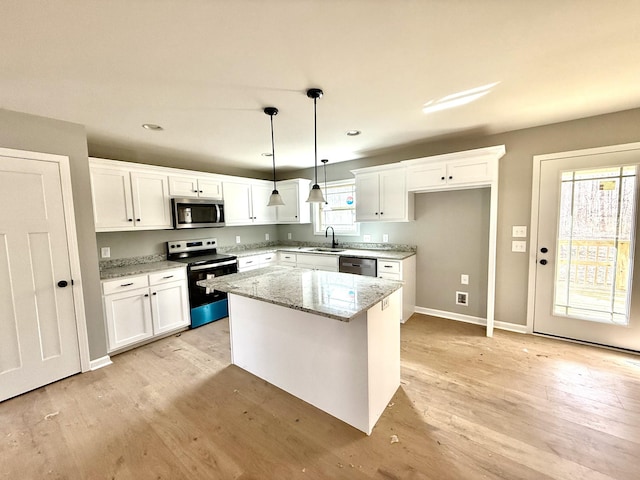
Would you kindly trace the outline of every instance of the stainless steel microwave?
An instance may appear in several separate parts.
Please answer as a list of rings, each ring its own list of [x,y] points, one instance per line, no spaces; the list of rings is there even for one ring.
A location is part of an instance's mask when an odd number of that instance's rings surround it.
[[[171,198],[172,206],[173,224],[175,229],[223,227],[225,225],[224,216],[224,202],[221,200],[201,199],[195,198]]]

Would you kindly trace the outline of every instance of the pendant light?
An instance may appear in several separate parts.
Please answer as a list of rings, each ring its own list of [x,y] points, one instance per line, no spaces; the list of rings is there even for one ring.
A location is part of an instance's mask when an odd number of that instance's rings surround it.
[[[313,99],[314,103],[314,137],[315,153],[314,160],[315,182],[309,194],[307,201],[309,203],[324,203],[325,201],[321,190],[318,184],[317,177],[317,118],[316,107],[317,99],[323,95],[323,90],[316,88],[312,88],[307,91],[307,96]]]
[[[327,191],[328,193],[327,186],[326,165],[327,164],[329,160],[327,159],[322,159],[321,162],[323,163],[324,181],[324,191],[325,199],[324,204],[325,204],[323,208],[324,211],[331,210],[331,208],[327,200]]]
[[[271,130],[272,156],[273,168],[273,180],[274,188],[269,198],[268,206],[281,206],[285,204],[281,196],[276,187],[275,155],[274,139],[273,120],[273,116],[278,114],[278,109],[274,107],[267,107],[264,109],[264,113],[270,116]]]

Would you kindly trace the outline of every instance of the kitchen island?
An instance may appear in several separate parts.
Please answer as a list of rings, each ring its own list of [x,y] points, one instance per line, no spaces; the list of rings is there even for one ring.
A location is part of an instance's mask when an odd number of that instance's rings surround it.
[[[369,434],[399,386],[400,380],[400,319],[402,304],[402,283],[357,275],[284,267],[270,267],[201,281],[199,285],[211,290],[220,290],[229,293],[229,316],[232,363],[364,432]]]

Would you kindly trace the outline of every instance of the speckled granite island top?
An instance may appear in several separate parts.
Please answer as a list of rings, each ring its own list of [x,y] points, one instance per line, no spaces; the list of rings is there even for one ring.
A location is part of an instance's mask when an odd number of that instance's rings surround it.
[[[342,321],[349,321],[357,315],[367,310],[403,286],[402,282],[342,273],[274,266],[197,282],[199,286],[243,296],[306,312],[323,316]]]

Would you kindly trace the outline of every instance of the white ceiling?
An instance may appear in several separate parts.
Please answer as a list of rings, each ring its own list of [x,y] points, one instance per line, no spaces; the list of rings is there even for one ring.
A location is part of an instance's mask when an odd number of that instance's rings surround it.
[[[313,102],[305,93],[309,87],[321,87],[326,94],[318,101],[318,156],[336,162],[367,156],[379,150],[446,135],[464,135],[472,131],[492,133],[640,107],[640,0],[627,0],[119,0],[3,0],[0,23],[0,107],[85,124],[90,145],[109,145],[132,152],[161,151],[174,155],[176,167],[189,158],[207,159],[213,165],[269,170],[272,161],[260,154],[270,151],[269,117],[261,110],[274,105],[281,113],[274,118],[277,168],[294,169],[313,166]],[[420,110],[426,101],[494,82],[500,82],[489,94],[469,105],[426,115]],[[144,122],[160,124],[165,128],[159,133],[140,128]],[[363,131],[359,137],[346,137],[349,128]]]

